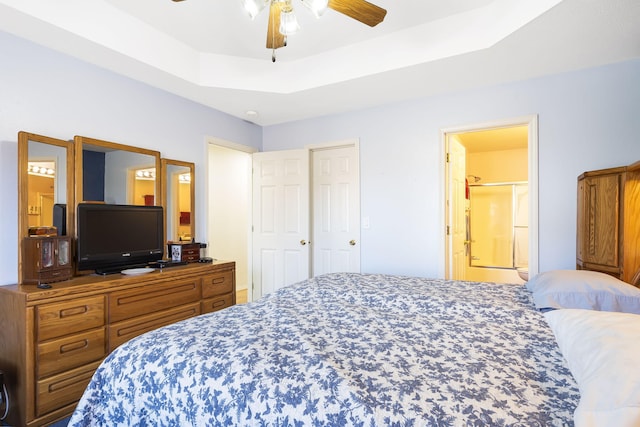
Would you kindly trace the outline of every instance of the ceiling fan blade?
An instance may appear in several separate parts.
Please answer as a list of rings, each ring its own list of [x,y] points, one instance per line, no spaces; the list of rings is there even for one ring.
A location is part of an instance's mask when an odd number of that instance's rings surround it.
[[[280,24],[280,16],[283,3],[279,2],[271,2],[269,13],[269,20],[268,25],[266,47],[269,49],[277,49],[285,46],[285,37],[281,34],[279,30]]]
[[[387,12],[385,9],[363,0],[329,0],[328,7],[334,10],[361,22],[371,27],[375,26],[384,20]]]

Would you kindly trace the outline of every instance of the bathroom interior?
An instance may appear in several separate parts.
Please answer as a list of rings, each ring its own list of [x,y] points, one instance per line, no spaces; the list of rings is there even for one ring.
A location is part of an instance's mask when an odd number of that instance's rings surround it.
[[[466,149],[466,161],[465,170],[467,187],[465,205],[465,221],[468,246],[466,253],[465,280],[507,283],[524,283],[528,278],[528,157],[528,130],[525,125],[507,128],[463,133],[455,136]]]

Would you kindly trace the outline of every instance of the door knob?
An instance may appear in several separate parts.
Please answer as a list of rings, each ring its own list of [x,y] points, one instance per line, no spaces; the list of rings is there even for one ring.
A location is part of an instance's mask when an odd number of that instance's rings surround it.
[[[304,244],[305,246],[307,242],[303,239],[304,240],[300,240],[300,244],[304,246]]]
[[[356,241],[352,239],[352,240],[349,241],[349,245],[354,246],[356,245]]]

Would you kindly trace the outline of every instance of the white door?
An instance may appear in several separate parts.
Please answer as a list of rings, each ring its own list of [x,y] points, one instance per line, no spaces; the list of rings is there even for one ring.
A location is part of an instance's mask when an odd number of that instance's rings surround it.
[[[448,197],[450,245],[452,258],[448,278],[456,280],[465,280],[465,276],[469,246],[469,230],[466,191],[465,170],[466,172],[466,149],[453,135],[449,139],[449,152],[448,165],[449,175],[448,179],[449,183],[449,193]]]
[[[313,233],[312,241],[313,255],[312,264],[313,276],[334,272],[360,272],[360,264],[359,158],[356,146],[312,150],[312,227]]]
[[[255,300],[284,286],[309,278],[310,271],[309,264],[310,254],[309,235],[309,153],[306,149],[253,153],[253,299]]]

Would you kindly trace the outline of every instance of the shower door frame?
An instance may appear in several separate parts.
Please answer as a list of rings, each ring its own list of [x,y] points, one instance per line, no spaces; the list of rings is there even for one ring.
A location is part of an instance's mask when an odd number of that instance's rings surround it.
[[[469,267],[478,268],[507,269],[514,270],[522,266],[518,266],[516,260],[516,254],[517,250],[516,246],[517,242],[516,229],[524,227],[516,224],[517,194],[516,187],[527,187],[527,195],[528,193],[528,182],[524,181],[515,181],[511,182],[502,182],[479,184],[469,184],[471,196],[474,188],[506,187],[510,187],[511,191],[511,241],[511,257],[511,266],[487,265],[474,265],[474,255],[473,244],[477,241],[474,238],[473,223],[472,219],[473,211],[473,198],[471,198],[471,207],[468,212],[469,218],[469,254],[468,261]],[[525,227],[528,229],[528,225]]]

